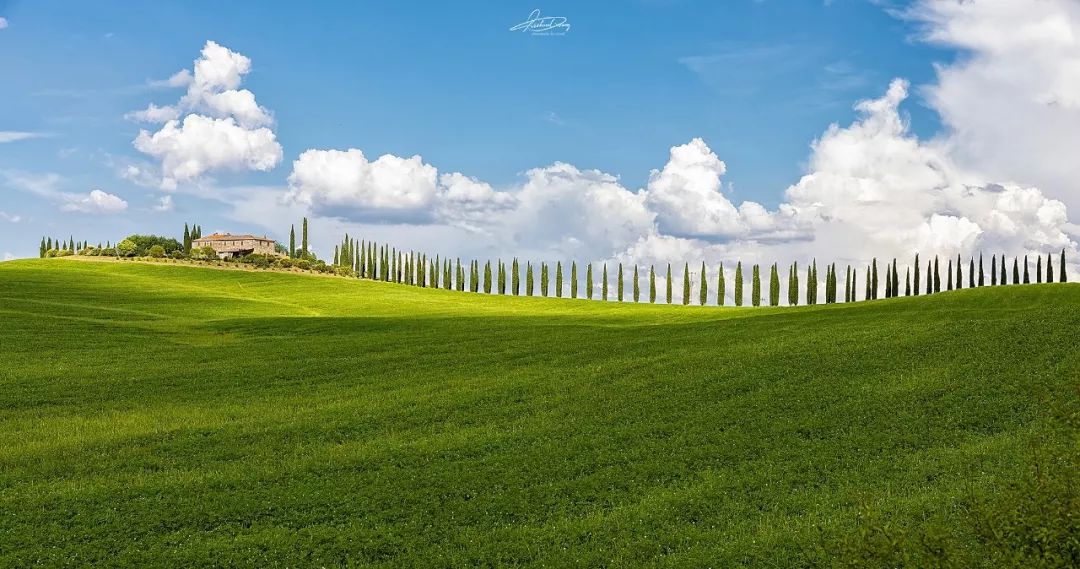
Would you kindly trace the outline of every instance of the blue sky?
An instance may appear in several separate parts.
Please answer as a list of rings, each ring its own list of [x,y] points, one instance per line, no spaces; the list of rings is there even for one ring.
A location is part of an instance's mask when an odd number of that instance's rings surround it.
[[[419,154],[442,172],[463,172],[499,188],[519,183],[525,170],[561,161],[614,174],[630,190],[645,186],[651,169],[664,167],[670,148],[700,136],[726,164],[724,183],[731,200],[753,200],[772,210],[784,199],[783,191],[805,172],[811,144],[832,123],[847,124],[856,119],[855,101],[881,96],[896,76],[916,86],[901,110],[911,120],[911,133],[926,139],[941,130],[938,114],[923,103],[917,87],[935,80],[934,62],[955,59],[954,47],[914,41],[915,24],[896,17],[878,2],[846,0],[796,2],[737,0],[726,2],[667,1],[590,4],[576,2],[422,3],[128,2],[0,2],[7,27],[0,31],[0,77],[4,77],[0,131],[34,133],[34,137],[0,144],[0,170],[35,176],[56,175],[52,191],[82,193],[96,187],[127,200],[129,208],[123,215],[107,217],[57,209],[57,202],[11,182],[0,188],[0,210],[20,222],[0,222],[0,252],[31,256],[42,233],[114,240],[126,231],[167,232],[191,218],[209,227],[264,231],[222,218],[215,202],[176,193],[174,211],[155,213],[151,209],[162,193],[118,177],[117,163],[144,159],[131,145],[141,126],[123,118],[128,111],[176,102],[177,91],[148,86],[190,65],[208,39],[251,58],[252,70],[243,83],[272,114],[284,159],[272,171],[216,172],[212,183],[221,186],[285,186],[293,159],[308,148],[360,148],[366,156]],[[507,30],[534,10],[566,17],[572,29],[562,36],[538,37]]]

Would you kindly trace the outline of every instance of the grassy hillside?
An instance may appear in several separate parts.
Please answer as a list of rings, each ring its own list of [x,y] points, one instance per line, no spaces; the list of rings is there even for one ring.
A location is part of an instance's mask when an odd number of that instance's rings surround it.
[[[1080,375],[1080,286],[1069,284],[984,288],[917,298],[791,309],[725,309],[494,297],[335,278],[57,259],[0,263],[0,566],[43,565],[460,566],[471,564],[724,566],[926,562],[928,556],[989,565],[1061,562],[1077,550],[1076,501],[1077,382]]]

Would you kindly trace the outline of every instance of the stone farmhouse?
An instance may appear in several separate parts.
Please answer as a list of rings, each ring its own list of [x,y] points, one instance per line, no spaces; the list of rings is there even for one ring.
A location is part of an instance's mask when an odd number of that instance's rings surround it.
[[[222,259],[239,257],[250,254],[258,254],[280,256],[276,251],[274,240],[264,237],[258,237],[246,234],[242,235],[235,235],[227,233],[216,233],[199,238],[192,241],[192,248],[211,247]]]

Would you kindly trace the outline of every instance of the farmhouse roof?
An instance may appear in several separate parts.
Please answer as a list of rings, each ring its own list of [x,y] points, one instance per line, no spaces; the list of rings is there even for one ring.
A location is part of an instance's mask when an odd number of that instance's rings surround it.
[[[208,240],[212,241],[229,240],[259,240],[270,241],[272,240],[264,236],[265,237],[259,237],[248,234],[236,235],[225,233],[216,233],[196,239],[197,240]]]

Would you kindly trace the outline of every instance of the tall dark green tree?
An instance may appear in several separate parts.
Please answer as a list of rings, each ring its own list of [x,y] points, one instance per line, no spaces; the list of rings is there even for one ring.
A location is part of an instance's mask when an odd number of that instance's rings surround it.
[[[511,268],[511,291],[514,296],[520,296],[520,269],[518,260],[516,257],[512,259]]]
[[[1021,282],[1018,262],[1018,258],[1014,256],[1013,273],[1013,284],[1021,284]]]
[[[752,306],[756,307],[760,306],[761,296],[761,288],[760,269],[758,264],[754,264],[752,268],[752,281],[751,302]]]
[[[669,262],[667,266],[666,283],[666,303],[671,305],[673,298],[673,281],[672,276],[671,265]]]
[[[857,267],[851,267],[850,270],[851,275],[850,278],[850,290],[848,296],[848,302],[857,302]]]
[[[578,295],[578,276],[577,272],[576,261],[572,261],[571,270],[571,298],[577,299]]]
[[[983,261],[983,256],[981,252],[980,255],[978,269],[978,286],[980,287],[985,286],[984,268]]]
[[[702,261],[700,276],[699,305],[703,306],[707,304],[708,296],[707,273],[705,263]]]
[[[39,258],[45,258],[47,250],[46,247],[46,241],[45,237],[42,237],[39,248]]]
[[[1036,278],[1036,284],[1042,283],[1042,270],[1041,255],[1037,257],[1037,261],[1035,274]]]
[[[655,269],[654,265],[650,265],[649,278],[649,302],[652,303],[656,302],[657,293],[656,286]]]
[[[602,300],[607,302],[608,298],[608,275],[607,266],[604,262],[602,269],[602,275],[601,292]]]
[[[549,290],[549,280],[548,267],[545,262],[541,262],[540,267],[540,289],[542,297],[547,297]]]
[[[635,303],[640,302],[640,293],[639,274],[639,270],[637,265],[635,264],[633,272],[633,285],[632,289],[633,293],[633,299]]]
[[[906,297],[911,296],[911,284],[912,286],[911,277],[911,267],[907,267],[905,274],[905,289],[904,296]]]
[[[897,267],[897,261],[894,257],[892,264],[892,289],[894,297],[899,296],[899,279]]]
[[[484,276],[483,289],[486,294],[491,294],[492,290],[492,272],[491,265],[490,261],[486,261],[484,268]]]
[[[940,293],[940,284],[939,259],[935,254],[934,265],[934,272],[933,276],[934,282],[934,293]]]
[[[871,272],[871,292],[872,298],[876,300],[878,297],[879,286],[878,271],[876,260],[876,257],[872,259]]]
[[[991,277],[991,286],[997,286],[997,258],[996,254],[992,256],[991,269],[990,273]]]
[[[976,285],[976,281],[975,279],[976,273],[975,268],[974,261],[973,257],[969,259],[968,287],[973,289]]]
[[[191,250],[191,241],[192,241],[188,223],[184,223],[183,243],[184,251],[189,254]]]
[[[892,285],[891,270],[889,267],[888,263],[886,263],[885,268],[885,298],[892,298]]]
[[[289,253],[289,258],[296,258],[296,243],[295,228],[295,224],[290,225]]]
[[[789,272],[787,292],[787,302],[789,306],[794,306],[798,304],[798,287],[797,262],[793,262],[789,268]]]
[[[1054,276],[1052,254],[1048,254],[1047,258],[1046,271],[1046,279],[1047,283],[1054,283]]]
[[[624,272],[622,263],[621,262],[618,264],[617,285],[617,298],[618,302],[623,302],[624,298]]]
[[[1065,258],[1065,252],[1064,247],[1060,254],[1059,267],[1060,269],[1059,282],[1063,283],[1067,282],[1067,278]]]
[[[734,294],[735,307],[739,307],[743,306],[743,273],[741,265],[741,260],[737,264],[735,273]]]
[[[1008,284],[1007,282],[1006,257],[1004,254],[1001,256],[1000,267],[1000,276],[999,281],[1000,285],[1004,285]]]
[[[557,261],[556,267],[555,284],[555,295],[557,298],[561,298],[563,294],[563,272],[562,268],[561,261]]]
[[[780,285],[777,265],[774,263],[771,268],[770,274],[769,291],[769,306],[779,306]],[[702,297],[704,298],[705,294],[703,289]],[[704,264],[703,266],[703,274],[704,272]],[[704,285],[704,277],[702,282]]]
[[[1023,257],[1025,261],[1023,275],[1023,284],[1030,284],[1029,266],[1027,254]]]
[[[724,306],[726,302],[726,286],[724,270],[722,262],[721,261],[718,271],[717,294],[717,306]]]
[[[688,268],[688,263],[684,263],[683,286],[682,305],[689,305],[690,301],[691,289],[690,276]]]
[[[953,291],[953,266],[951,256],[948,262],[946,274],[947,278],[947,284],[946,291]]]
[[[927,281],[926,294],[931,294],[934,292],[933,287],[933,262],[928,259],[927,272]]]
[[[533,268],[531,262],[527,262],[526,267],[526,271],[525,288],[527,296],[533,296],[534,284],[534,279]]]
[[[913,269],[913,293],[916,297],[920,294],[920,268],[919,255],[920,254],[916,253],[915,258]]]
[[[301,257],[307,257],[309,250],[309,225],[307,217],[303,217],[302,224],[302,232]],[[201,227],[199,231],[201,238]]]
[[[816,304],[817,300],[817,278],[816,259],[814,259],[811,266],[808,266],[807,270],[806,297],[806,304],[809,306]]]
[[[593,281],[594,283],[593,274],[593,268],[591,263],[589,263],[587,268],[586,281],[586,298],[592,301],[593,297],[594,288]]]

